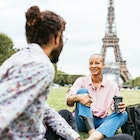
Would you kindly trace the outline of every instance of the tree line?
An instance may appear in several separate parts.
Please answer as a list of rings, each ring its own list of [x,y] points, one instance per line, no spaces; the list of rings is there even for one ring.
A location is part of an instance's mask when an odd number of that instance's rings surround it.
[[[140,87],[140,76],[136,78],[126,82],[126,83],[123,84],[130,86],[129,87],[131,88],[138,87],[136,86]]]
[[[84,76],[84,75],[79,74],[75,74],[71,75],[73,74],[68,74],[59,70],[57,70],[57,66],[55,63],[55,68],[56,66],[55,71],[56,75],[55,73],[54,83],[56,83],[62,86],[69,85],[73,84],[75,80],[79,77]]]

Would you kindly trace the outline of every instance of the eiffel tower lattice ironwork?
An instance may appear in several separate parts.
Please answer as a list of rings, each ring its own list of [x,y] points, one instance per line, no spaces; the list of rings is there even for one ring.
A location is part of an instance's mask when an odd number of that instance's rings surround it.
[[[128,80],[132,79],[132,77],[128,70],[126,66],[126,61],[123,60],[120,49],[118,44],[119,40],[119,38],[117,37],[115,21],[115,17],[114,4],[114,0],[109,0],[109,4],[108,8],[107,19],[106,29],[104,38],[102,39],[103,43],[101,50],[101,55],[103,56],[104,60],[105,64],[106,63],[105,61],[107,52],[107,48],[112,47],[114,51],[115,59],[116,63],[120,64],[119,65],[120,73],[120,77],[123,81],[124,82],[128,81]],[[106,71],[106,73],[109,72],[110,68],[105,67]]]

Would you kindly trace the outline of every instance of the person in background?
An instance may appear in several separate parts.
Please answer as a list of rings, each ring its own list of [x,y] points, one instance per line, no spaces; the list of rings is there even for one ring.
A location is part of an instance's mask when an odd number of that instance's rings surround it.
[[[63,47],[63,32],[65,29],[65,25],[66,23],[62,17],[55,13],[51,11],[43,11],[41,12],[38,6],[31,6],[27,11],[25,15],[26,17],[26,23],[25,27],[26,31],[26,37],[28,45],[23,49],[18,52],[5,61],[0,68],[0,140],[45,140],[44,136],[47,129],[47,125],[54,129],[57,134],[69,140],[80,140],[80,136],[55,110],[49,107],[46,103],[47,96],[50,90],[54,77],[54,68],[52,63],[57,63],[61,52]],[[48,124],[44,126],[43,122],[44,118],[47,118],[47,123]]]
[[[118,86],[115,82],[107,79],[103,76],[102,71],[104,67],[104,63],[103,58],[100,54],[92,54],[89,60],[89,65],[90,75],[86,77],[79,77],[74,83],[70,89],[68,96],[67,94],[66,102],[68,106],[74,106],[75,102],[76,103],[75,114],[75,118],[77,127],[79,132],[85,132],[89,134],[88,140],[102,140],[100,139],[111,137],[115,135],[116,130],[124,124],[127,120],[127,114],[125,110],[125,103],[123,102],[120,103],[119,106],[120,113],[118,113],[114,112],[114,106],[113,97],[116,96],[120,96],[120,94]]]

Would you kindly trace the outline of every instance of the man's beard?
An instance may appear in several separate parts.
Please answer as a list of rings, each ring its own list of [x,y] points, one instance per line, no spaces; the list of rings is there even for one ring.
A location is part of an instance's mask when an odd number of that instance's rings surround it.
[[[57,63],[59,59],[59,56],[63,48],[63,42],[61,38],[60,41],[59,45],[56,49],[52,50],[51,54],[50,55],[50,59],[52,63]]]

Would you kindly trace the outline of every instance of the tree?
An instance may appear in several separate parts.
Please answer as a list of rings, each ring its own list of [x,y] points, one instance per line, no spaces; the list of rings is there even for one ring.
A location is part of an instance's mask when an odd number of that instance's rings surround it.
[[[10,37],[9,37],[5,34],[4,33],[0,33],[0,65],[7,59],[16,52],[19,50],[12,47],[14,46],[14,45]]]
[[[140,86],[140,77],[136,77],[138,78],[135,78],[133,87],[134,86],[135,87],[136,86]]]

